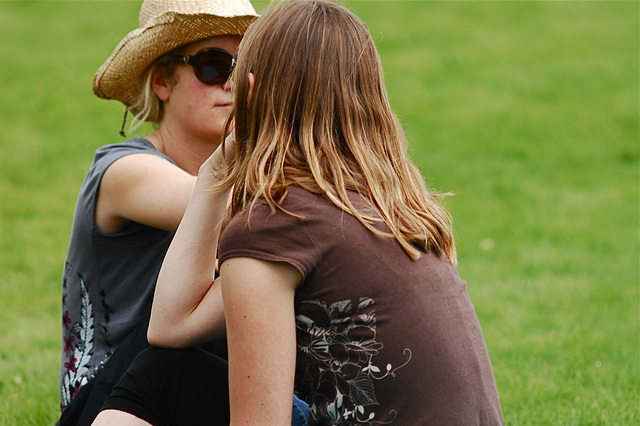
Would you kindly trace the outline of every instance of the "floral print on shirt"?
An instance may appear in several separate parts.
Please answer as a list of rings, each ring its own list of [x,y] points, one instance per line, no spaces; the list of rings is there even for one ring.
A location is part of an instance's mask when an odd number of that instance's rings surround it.
[[[406,361],[401,365],[395,367],[388,363],[383,369],[375,363],[374,358],[384,346],[377,338],[376,319],[373,299],[364,297],[355,304],[350,300],[339,301],[327,306],[326,302],[315,300],[304,301],[301,305],[309,316],[299,314],[296,317],[298,346],[299,369],[304,372],[301,388],[309,392],[310,414],[309,424],[317,423],[334,425],[367,424],[387,424],[393,422],[397,414],[393,409],[389,414],[392,419],[384,422],[376,420],[376,414],[373,409],[378,403],[375,391],[374,381],[396,376],[395,372],[409,363],[412,356],[411,350],[407,348],[403,351]]]

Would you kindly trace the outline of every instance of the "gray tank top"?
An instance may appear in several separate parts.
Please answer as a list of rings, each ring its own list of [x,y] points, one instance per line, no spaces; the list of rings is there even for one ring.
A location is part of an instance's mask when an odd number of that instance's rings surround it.
[[[159,269],[174,233],[134,223],[119,232],[111,234],[102,233],[95,224],[94,215],[99,186],[107,168],[117,160],[127,155],[143,153],[155,155],[173,163],[168,157],[161,153],[146,139],[134,138],[122,143],[103,146],[96,151],[95,158],[81,187],[74,216],[68,252],[62,283],[62,351],[60,371],[61,408],[65,408],[79,389],[93,379],[108,358],[139,321],[143,320],[151,303]]]

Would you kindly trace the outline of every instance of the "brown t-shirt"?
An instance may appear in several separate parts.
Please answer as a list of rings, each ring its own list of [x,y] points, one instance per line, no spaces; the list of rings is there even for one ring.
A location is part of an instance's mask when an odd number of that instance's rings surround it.
[[[291,187],[282,207],[301,217],[294,217],[279,210],[272,215],[264,200],[260,200],[250,215],[242,212],[233,218],[221,238],[220,261],[239,256],[290,263],[302,273],[303,279],[296,292],[295,302],[298,353],[295,385],[297,394],[311,405],[309,424],[496,425],[504,423],[490,360],[474,308],[455,268],[446,258],[428,253],[413,261],[393,238],[380,238],[367,229],[356,219],[336,206],[325,196],[313,194],[298,187]],[[355,203],[364,205],[360,195],[350,194]]]

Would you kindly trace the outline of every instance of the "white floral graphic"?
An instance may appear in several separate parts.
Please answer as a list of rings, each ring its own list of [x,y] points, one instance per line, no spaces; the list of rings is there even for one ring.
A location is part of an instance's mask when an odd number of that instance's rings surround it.
[[[370,407],[378,405],[375,392],[374,380],[380,380],[395,376],[395,372],[409,363],[412,355],[410,349],[405,349],[403,353],[407,359],[402,365],[395,367],[388,363],[383,370],[375,364],[373,359],[385,345],[376,340],[376,316],[373,308],[374,300],[370,298],[360,298],[356,306],[349,300],[340,301],[327,306],[325,302],[314,300],[302,302],[310,316],[296,315],[300,369],[306,373],[302,387],[309,392],[310,402],[310,417],[309,424],[319,423],[336,425],[365,424],[387,424],[392,422],[396,413],[391,410],[392,420],[385,422],[377,421],[374,412]]]
[[[67,370],[64,376],[61,390],[62,394],[62,399],[61,403],[62,407],[67,406],[78,391],[80,387],[86,384],[91,374],[91,368],[89,364],[93,353],[94,339],[94,322],[93,307],[83,279],[80,276],[81,298],[81,320],[73,325],[68,335],[65,339],[66,345],[65,349],[70,355],[65,366]],[[63,317],[63,323],[66,328],[70,322],[68,310]]]

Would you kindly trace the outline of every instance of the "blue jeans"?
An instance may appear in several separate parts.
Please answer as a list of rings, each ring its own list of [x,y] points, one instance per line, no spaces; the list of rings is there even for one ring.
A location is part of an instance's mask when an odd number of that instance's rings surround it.
[[[294,395],[293,400],[292,425],[293,426],[306,426],[309,414],[309,405]]]

